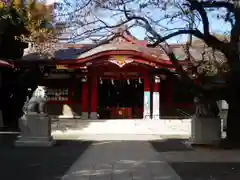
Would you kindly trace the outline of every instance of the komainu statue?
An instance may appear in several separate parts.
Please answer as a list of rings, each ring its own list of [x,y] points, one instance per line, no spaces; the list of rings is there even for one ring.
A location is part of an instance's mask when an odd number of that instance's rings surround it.
[[[42,86],[38,86],[34,92],[33,91],[32,97],[27,99],[23,107],[23,110],[24,114],[35,113],[39,113],[44,114],[45,110],[45,105],[47,101],[46,87]]]
[[[34,92],[33,93],[31,98],[26,97],[28,98],[27,99],[23,107],[23,113],[24,113],[20,119],[19,117],[19,127],[22,133],[20,134],[23,136],[29,136],[30,132],[29,125],[29,120],[28,115],[33,114],[43,114],[45,117],[45,112],[44,110],[45,104],[47,100],[46,89],[44,86],[38,86]]]
[[[219,109],[216,101],[207,101],[205,98],[201,97],[196,97],[194,100],[194,102],[196,106],[196,110],[195,115],[201,117],[217,117],[219,112]]]

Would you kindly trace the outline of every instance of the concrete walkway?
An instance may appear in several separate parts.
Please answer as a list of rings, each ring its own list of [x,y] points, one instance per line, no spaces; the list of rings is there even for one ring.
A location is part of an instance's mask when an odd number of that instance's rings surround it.
[[[222,150],[200,149],[193,149],[185,145],[183,140],[171,139],[166,139],[159,141],[110,141],[94,142],[66,140],[58,140],[57,145],[51,148],[32,148],[23,147],[13,148],[10,141],[0,142],[0,157],[1,167],[0,180],[14,180],[18,179],[35,180],[108,180],[175,180],[236,180],[240,179],[240,150]],[[15,140],[14,138],[7,139]]]
[[[149,143],[145,142],[115,142],[109,141],[107,142],[97,142],[92,145],[71,167],[67,173],[63,176],[61,180],[123,180],[177,180],[182,180],[179,176],[161,157],[158,153],[151,148]]]

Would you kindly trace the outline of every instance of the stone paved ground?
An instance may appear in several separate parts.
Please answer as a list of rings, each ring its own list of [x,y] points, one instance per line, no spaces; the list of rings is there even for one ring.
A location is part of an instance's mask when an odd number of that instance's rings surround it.
[[[11,141],[15,138],[9,138],[9,135],[1,138],[0,159],[0,180],[14,180],[18,179],[31,180],[99,180],[129,180],[196,180],[240,180],[240,151],[196,150],[194,150],[184,144],[182,140],[164,140],[151,142],[145,141],[104,141],[92,142],[70,141],[58,141],[57,146],[50,148],[15,148],[11,147]]]

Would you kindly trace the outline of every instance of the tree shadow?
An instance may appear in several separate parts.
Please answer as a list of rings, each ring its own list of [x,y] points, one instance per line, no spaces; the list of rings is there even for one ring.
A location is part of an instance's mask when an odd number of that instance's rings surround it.
[[[239,157],[237,151],[233,151],[236,153],[231,153],[231,152],[223,150],[210,147],[205,148],[191,147],[187,142],[187,140],[181,139],[165,139],[167,140],[155,141],[151,141],[150,143],[156,152],[163,156],[174,171],[180,176],[182,180],[235,180],[239,179],[240,175],[240,161],[233,156]]]
[[[240,175],[240,162],[177,162],[175,163],[169,163],[172,167],[179,175],[183,180],[235,180],[239,179]]]
[[[189,141],[186,139],[163,139],[165,140],[151,141],[150,142],[150,143],[153,149],[158,152],[162,152],[179,151],[193,151],[193,149],[187,142]]]
[[[16,176],[19,179],[44,180],[56,180],[61,179],[64,175],[74,163],[76,161],[82,156],[87,149],[93,142],[87,142],[64,140],[59,140],[54,147],[47,148],[41,147],[42,148],[36,147],[12,147],[5,144],[4,148],[0,148],[0,156],[1,168],[0,179],[15,180]]]

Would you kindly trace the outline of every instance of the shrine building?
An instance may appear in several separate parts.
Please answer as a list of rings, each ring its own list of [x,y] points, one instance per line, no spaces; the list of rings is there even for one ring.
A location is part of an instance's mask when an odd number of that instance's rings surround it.
[[[175,109],[184,109],[184,111],[192,111],[193,107],[193,97],[176,76],[169,76],[164,73],[160,73],[160,69],[167,69],[174,73],[175,69],[168,57],[159,47],[151,48],[147,46],[148,42],[144,40],[138,40],[127,31],[123,31],[108,39],[103,41],[97,45],[93,44],[59,44],[53,60],[36,60],[35,56],[30,54],[25,55],[22,59],[14,62],[14,66],[20,68],[27,68],[36,63],[41,67],[44,74],[44,79],[40,84],[47,87],[48,100],[47,111],[50,115],[65,118],[100,119],[126,119],[139,118],[148,119],[148,118],[157,119],[172,116],[179,116]],[[191,65],[188,60],[182,45],[177,44],[172,47],[180,63],[186,70],[191,71]]]

